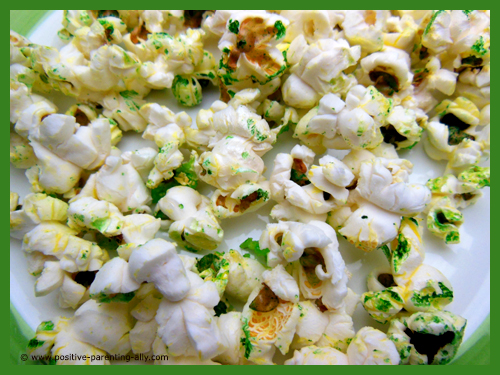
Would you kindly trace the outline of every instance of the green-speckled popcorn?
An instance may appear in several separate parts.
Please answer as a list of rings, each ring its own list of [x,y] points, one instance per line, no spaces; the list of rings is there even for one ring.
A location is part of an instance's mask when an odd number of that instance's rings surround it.
[[[388,332],[388,336],[396,345],[401,357],[401,364],[428,364],[439,365],[448,364],[455,356],[462,341],[466,325],[466,319],[446,311],[438,312],[421,312],[408,316],[403,316],[392,321]]]
[[[361,301],[365,310],[369,313],[372,318],[381,323],[386,323],[402,309],[404,305],[403,295],[404,289],[403,287],[391,287],[379,292],[370,292],[364,293],[361,297]]]

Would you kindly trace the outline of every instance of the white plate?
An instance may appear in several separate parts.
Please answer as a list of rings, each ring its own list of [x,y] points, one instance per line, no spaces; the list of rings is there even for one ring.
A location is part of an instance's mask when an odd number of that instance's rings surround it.
[[[465,335],[466,341],[490,313],[490,192],[488,188],[483,190],[484,195],[475,206],[464,209],[465,222],[460,230],[461,243],[456,245],[446,245],[426,230],[424,236],[426,255],[425,263],[438,268],[452,283],[455,297],[453,302],[447,309],[466,318],[468,323]],[[20,246],[20,241],[11,238],[10,255],[10,300],[21,316],[34,331],[41,321],[60,315],[69,316],[73,314],[72,310],[59,308],[54,293],[46,297],[34,298],[34,277],[28,274],[26,260]],[[218,250],[238,249],[240,244],[249,237],[258,239],[262,230],[271,219],[269,213],[273,203],[271,202],[257,212],[244,215],[238,218],[223,221],[222,226],[225,232],[224,241]],[[384,255],[379,250],[368,254],[357,249],[339,236],[340,250],[349,270],[354,275],[348,285],[357,293],[366,292],[366,277],[372,269],[387,264]],[[413,150],[400,153],[400,157],[408,159],[414,163],[414,171],[410,178],[412,182],[424,183],[430,178],[441,176],[446,163],[437,163],[428,158],[419,143]],[[56,35],[61,27],[62,11],[54,11],[28,36],[33,43],[59,47],[63,45]],[[194,109],[188,109],[178,106],[171,92],[155,92],[146,99],[165,105],[175,112],[186,111],[194,120],[199,109],[209,107],[212,102],[218,98],[218,90],[214,88],[210,90],[204,89],[202,104]],[[289,152],[296,143],[289,132],[282,136],[275,148],[266,154],[263,158],[268,169],[265,174],[268,179],[275,157],[278,152]],[[22,170],[10,167],[10,189],[23,197],[30,192],[30,186]],[[364,310],[362,306],[358,306],[353,318],[356,330],[366,325],[371,325],[385,331],[388,327],[376,323]],[[153,142],[146,141],[134,134],[127,134],[118,146],[123,151],[131,150],[148,145],[155,147]],[[48,97],[58,105],[60,112],[64,112],[75,101],[57,94],[53,94]],[[209,194],[214,189],[205,185],[202,189],[202,194]]]

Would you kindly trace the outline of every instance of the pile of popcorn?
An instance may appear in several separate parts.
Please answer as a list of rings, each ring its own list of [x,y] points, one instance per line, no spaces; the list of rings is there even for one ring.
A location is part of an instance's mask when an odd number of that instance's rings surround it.
[[[10,36],[10,162],[25,171],[33,192],[21,200],[16,192],[10,192],[10,236],[22,241],[30,275],[36,276],[35,296],[57,293],[60,307],[74,310],[74,314],[41,323],[29,345],[30,355],[50,355],[167,354],[169,360],[156,360],[154,364],[274,364],[276,349],[287,358],[284,364],[447,364],[457,355],[467,320],[444,309],[453,299],[453,286],[439,270],[425,263],[423,232],[427,230],[448,244],[459,243],[464,208],[476,202],[490,182],[490,168],[480,166],[490,155],[490,11],[477,10],[312,10],[308,11],[65,10],[59,36],[66,44],[60,49],[35,44],[11,30]],[[257,241],[250,238],[237,249],[224,253],[216,251],[224,239],[224,220],[250,213],[268,204],[272,219]],[[368,292],[360,296],[348,287],[351,275],[339,251],[338,234],[354,246],[350,251],[383,251],[388,266],[373,270],[367,277]],[[426,185],[410,183],[413,164],[397,154],[421,142],[429,158],[448,163],[442,177],[429,180]],[[152,90],[171,90],[179,105],[191,107],[201,104],[204,87],[217,85],[221,97],[197,114],[195,121],[185,112],[178,113],[147,99]],[[290,153],[277,154],[269,181],[264,176],[264,155],[280,142],[280,135],[289,130],[298,141]],[[388,324],[387,334],[370,326],[355,331],[352,316],[359,302],[378,323]],[[157,145],[124,152],[118,148],[123,132],[134,132]],[[63,114],[45,95],[55,91],[73,98],[74,104]],[[209,197],[197,191],[199,181],[214,187]],[[209,43],[218,42],[220,60],[203,47]],[[342,160],[328,154],[329,149],[350,151]],[[89,360],[59,360],[56,364],[92,364]],[[194,256],[180,255],[179,249],[190,250]]]

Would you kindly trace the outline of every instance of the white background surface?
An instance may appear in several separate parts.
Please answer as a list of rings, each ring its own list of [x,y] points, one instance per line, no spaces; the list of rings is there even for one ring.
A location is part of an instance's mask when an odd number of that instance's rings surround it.
[[[425,263],[437,268],[452,282],[455,299],[446,309],[467,318],[468,324],[465,334],[465,341],[483,321],[490,311],[490,189],[485,187],[483,197],[476,205],[462,210],[466,221],[460,230],[461,244],[448,246],[425,230],[424,236],[426,255]],[[11,238],[10,255],[10,298],[15,307],[25,321],[35,330],[40,322],[58,315],[71,316],[74,312],[70,309],[60,309],[57,304],[56,293],[40,298],[34,298],[34,277],[28,274],[24,255],[21,250],[20,241]],[[275,203],[271,201],[257,212],[247,214],[237,218],[223,221],[224,241],[218,250],[239,249],[239,244],[249,237],[258,239],[267,222],[273,221],[268,214]],[[353,274],[348,286],[360,294],[366,291],[366,277],[371,270],[377,267],[385,266],[387,262],[382,252],[364,253],[339,236],[340,250],[349,270]],[[437,163],[428,158],[419,143],[413,150],[399,153],[401,158],[406,158],[414,163],[414,171],[411,177],[412,182],[425,183],[428,179],[440,176],[444,172],[445,163]],[[59,47],[62,45],[56,34],[61,27],[62,11],[57,11],[50,14],[29,37],[35,43]],[[155,92],[148,97],[147,101],[156,101],[176,112],[185,110],[194,120],[199,109],[209,107],[212,102],[218,98],[218,89],[213,87],[209,90],[203,89],[203,103],[194,109],[179,107],[171,92]],[[280,140],[273,150],[267,153],[263,158],[268,169],[265,174],[268,179],[272,169],[275,155],[280,152],[289,152],[296,142],[291,136],[291,131],[280,136]],[[30,192],[30,186],[22,170],[11,167],[10,189],[23,197]],[[127,134],[118,146],[123,152],[148,145],[155,147],[153,143],[142,139],[134,134]],[[379,324],[370,318],[360,304],[353,317],[356,330],[366,325],[371,325],[386,331],[387,327]],[[75,101],[55,94],[48,97],[59,106],[59,111],[63,113]],[[209,195],[214,189],[205,185],[200,192]],[[209,49],[215,54],[214,48]]]

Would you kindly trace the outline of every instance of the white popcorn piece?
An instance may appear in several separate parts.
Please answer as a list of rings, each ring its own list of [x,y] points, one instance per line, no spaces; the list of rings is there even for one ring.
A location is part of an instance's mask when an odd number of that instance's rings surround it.
[[[260,157],[253,151],[251,142],[239,136],[228,136],[216,143],[212,150],[201,154],[198,161],[195,165],[195,169],[200,179],[219,189],[226,191],[235,189],[245,183],[256,183],[259,179],[264,171],[264,163]]]
[[[110,155],[106,160],[104,165],[100,168],[98,172],[90,176],[81,192],[75,199],[79,199],[86,196],[110,202],[116,206],[122,213],[134,211],[139,212],[150,212],[150,208],[147,206],[151,201],[151,195],[140,175],[134,167],[132,163],[128,163],[119,156]]]
[[[245,213],[253,212],[263,206],[269,200],[270,190],[268,181],[262,181],[255,184],[244,184],[238,187],[235,191],[226,193],[219,190],[216,190],[210,198],[210,204],[216,217],[220,219],[224,219],[233,217],[237,217]]]
[[[285,365],[348,365],[348,357],[343,353],[333,348],[326,347],[308,346],[294,352],[294,356],[286,361],[285,360]]]
[[[133,319],[129,314],[127,304],[109,302],[100,304],[93,300],[89,300],[80,307],[75,313],[72,323],[72,327],[78,340],[92,345],[111,354],[125,354],[129,352],[131,348],[129,338],[129,333],[133,326]]]
[[[38,356],[43,355],[54,358],[58,355],[59,359],[56,363],[62,365],[94,365],[98,364],[107,365],[111,363],[105,359],[106,351],[100,349],[91,344],[82,341],[75,332],[73,324],[74,320],[60,317],[52,321],[43,321],[37,328],[35,336],[28,345],[28,350],[32,359],[38,358]],[[72,353],[81,353],[79,358],[72,359]],[[92,356],[100,359],[95,361],[91,361]]]
[[[319,106],[310,110],[306,115],[302,117],[295,128],[294,137],[299,139],[316,153],[323,153],[327,148],[346,149],[349,147],[338,134],[338,114],[344,109],[345,103],[337,96],[331,93],[324,96],[319,102]]]
[[[105,201],[100,201],[90,197],[83,197],[83,198],[71,201],[68,210],[68,227],[81,231],[84,228],[94,229],[108,237],[116,236],[122,233],[124,217],[115,205]]]
[[[357,85],[349,90],[346,99],[346,108],[340,112],[338,119],[338,131],[350,147],[354,149],[369,148],[375,148],[384,140],[379,127],[386,125],[387,119],[393,108],[393,101],[384,97],[375,87],[371,86],[366,88],[361,85]]]
[[[10,133],[10,161],[16,168],[27,169],[35,165],[37,162],[33,149],[29,143],[29,141],[23,138],[14,132],[12,130]]]
[[[286,31],[285,42],[292,42],[294,39],[303,35],[309,44],[321,39],[325,39],[333,37],[334,33],[333,29],[343,21],[344,17],[341,11],[321,10],[306,10],[301,12],[296,10],[283,10],[280,15],[288,19],[290,23]]]
[[[226,348],[224,352],[215,357],[214,360],[223,364],[230,365],[234,365],[243,364],[244,360],[244,356],[243,349],[241,345],[241,341],[243,334],[242,328],[241,313],[232,311],[226,314],[222,314],[218,319],[217,322],[222,339]]]
[[[328,324],[328,317],[320,311],[314,303],[308,300],[299,302],[300,318],[296,330],[296,337],[292,345],[293,348],[298,349],[316,344],[322,337]]]
[[[143,181],[147,182],[149,173],[153,169],[156,156],[158,155],[158,151],[150,147],[144,147],[137,150],[124,152],[121,156],[126,163],[130,163],[139,174],[140,174]]]
[[[362,163],[359,177],[356,189],[360,194],[364,198],[384,209],[391,212],[402,214],[415,214],[422,211],[430,202],[431,196],[430,190],[425,186],[418,184],[408,184],[408,176],[412,169],[412,165],[409,161],[402,159],[389,159],[377,158],[372,161],[367,161]]]
[[[299,291],[297,283],[285,270],[280,264],[271,271],[265,271],[262,278],[268,280],[273,285],[262,284],[256,287],[250,295],[242,313],[243,329],[245,337],[245,358],[256,364],[272,364],[272,358],[277,347],[282,354],[286,354],[292,341],[301,314],[297,304]]]
[[[365,327],[358,331],[356,335],[351,342],[347,350],[347,354],[350,365],[398,365],[400,362],[399,354],[393,342],[389,340],[386,334],[380,331],[370,327]]]
[[[369,252],[392,240],[397,236],[399,227],[401,222],[401,215],[387,211],[361,198],[355,200],[355,205],[351,207],[344,207],[333,212],[327,220],[334,227],[339,229],[339,233],[347,239],[351,243],[363,251]]]
[[[28,194],[23,200],[21,208],[16,210],[19,196],[12,201],[12,196],[11,199],[10,227],[10,234],[12,238],[23,239],[24,235],[33,229],[39,224],[43,222],[51,221],[64,223],[67,219],[67,214],[68,206],[65,202],[42,193]]]
[[[200,194],[195,190],[186,186],[176,186],[168,190],[166,195],[159,201],[158,207],[169,219],[174,221],[169,228],[169,234],[171,238],[188,249],[195,252],[201,249],[208,250],[214,250],[221,242],[223,238],[223,231],[209,203],[208,199]]]
[[[143,282],[145,281],[154,283],[157,289],[170,301],[178,301],[184,298],[190,289],[190,280],[186,275],[186,271],[177,253],[173,244],[162,239],[153,239],[142,245],[137,246],[130,256],[129,261],[129,270],[130,276],[138,282]]]
[[[332,347],[343,353],[346,353],[350,342],[355,335],[355,332],[352,318],[348,313],[341,310],[337,311],[324,311],[322,314],[328,318],[328,322],[323,335],[316,345],[323,347]],[[356,299],[357,302],[360,299]]]
[[[60,267],[64,270],[71,273],[82,271],[95,271],[101,268],[104,263],[110,259],[107,252],[95,244],[80,238],[76,236],[76,232],[62,224],[54,222],[42,222],[24,236],[22,247],[23,250],[29,253],[34,252],[40,252],[46,255],[55,257],[60,260]]]
[[[361,51],[360,46],[350,47],[346,40],[321,39],[307,47],[303,37],[298,37],[291,44],[289,50],[292,55],[291,61],[297,61],[291,68],[292,73],[283,85],[282,93],[285,103],[296,108],[312,108],[322,96],[331,92],[336,93],[346,93],[355,83],[355,79],[346,75],[343,71],[356,64],[360,57]]]
[[[234,250],[231,250],[223,256],[229,263],[229,269],[228,280],[225,291],[227,295],[242,302],[246,302],[254,289],[262,283],[262,274],[266,269],[256,260],[244,257],[238,252]]]
[[[352,10],[346,12],[344,20],[341,25],[344,30],[344,35],[351,45],[357,45],[361,46],[364,55],[381,50],[383,47],[383,30],[386,22],[390,15],[390,12],[386,10]]]
[[[124,294],[128,294],[137,290],[141,286],[130,276],[129,269],[129,264],[119,256],[108,261],[97,273],[95,278],[89,289],[89,297],[98,301],[110,299],[117,302],[121,301],[117,295]],[[126,300],[129,298],[124,298],[122,299]]]
[[[167,299],[163,299],[158,309],[156,320],[159,326],[158,335],[168,348],[168,354],[174,357],[183,356],[193,356],[205,361],[225,351],[221,335],[213,309],[219,301],[219,296],[215,284],[210,281],[204,282],[198,275],[188,271],[187,276],[191,288],[182,300],[173,303]]]

